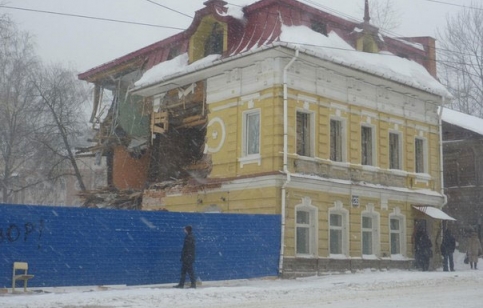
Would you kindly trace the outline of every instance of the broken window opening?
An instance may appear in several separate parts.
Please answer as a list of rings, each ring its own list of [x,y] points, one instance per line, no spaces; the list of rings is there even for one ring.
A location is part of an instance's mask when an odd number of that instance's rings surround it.
[[[322,22],[318,20],[312,20],[311,23],[311,29],[314,31],[324,35],[327,36],[327,27],[326,23]]]
[[[212,54],[222,54],[223,52],[224,40],[224,30],[222,26],[218,23],[214,23],[211,32],[209,36],[205,42],[204,51],[204,57],[205,57]]]

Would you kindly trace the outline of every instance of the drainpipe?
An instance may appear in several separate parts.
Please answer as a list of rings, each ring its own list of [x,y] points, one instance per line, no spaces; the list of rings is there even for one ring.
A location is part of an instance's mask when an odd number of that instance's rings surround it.
[[[438,115],[439,127],[439,135],[440,155],[440,172],[441,190],[441,194],[442,194],[444,199],[443,203],[441,207],[442,209],[447,203],[447,197],[444,193],[444,184],[443,155],[443,148],[442,127],[442,117],[443,109],[445,102],[445,98],[446,97],[442,96],[442,101]]]
[[[442,122],[442,118],[443,110],[445,102],[445,98],[446,97],[442,96],[442,100],[439,112],[438,113],[439,135],[439,139],[440,161],[440,177],[441,193],[443,197],[443,203],[441,207],[441,210],[447,203],[447,197],[444,192],[444,184],[443,155],[443,151]],[[440,247],[438,245],[438,241],[440,237],[442,238],[444,231],[444,222],[442,219],[440,225],[440,230],[438,231],[436,239],[435,238],[436,247]]]
[[[287,166],[288,156],[288,100],[287,77],[287,72],[290,67],[299,56],[299,50],[296,48],[294,57],[290,61],[283,69],[283,171],[286,175],[286,180],[282,187],[281,192],[281,244],[280,248],[279,269],[279,274],[281,277],[283,269],[284,245],[286,215],[286,188],[290,181],[291,180],[290,173]]]

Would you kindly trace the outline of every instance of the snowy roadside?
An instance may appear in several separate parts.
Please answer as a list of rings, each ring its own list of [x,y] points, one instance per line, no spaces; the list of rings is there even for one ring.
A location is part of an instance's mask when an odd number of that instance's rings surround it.
[[[203,282],[202,288],[181,290],[172,288],[173,284],[167,285],[143,286],[80,287],[68,288],[42,288],[45,293],[35,292],[28,294],[16,294],[0,295],[0,307],[5,308],[21,307],[26,308],[143,308],[166,307],[205,307],[209,308],[234,307],[262,307],[266,308],[277,307],[302,307],[306,308],[331,306],[344,307],[369,307],[373,308],[386,307],[455,307],[481,307],[481,287],[483,280],[483,259],[480,263],[481,270],[471,270],[462,261],[462,253],[456,256],[456,272],[444,272],[440,269],[430,272],[394,270],[386,271],[367,270],[355,273],[337,274],[289,280],[267,279]]]

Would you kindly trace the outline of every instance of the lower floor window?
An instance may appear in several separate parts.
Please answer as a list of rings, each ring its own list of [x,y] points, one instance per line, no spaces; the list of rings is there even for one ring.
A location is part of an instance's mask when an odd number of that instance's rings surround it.
[[[343,252],[342,245],[343,247],[343,239],[342,232],[343,234],[342,223],[342,215],[340,214],[330,214],[330,253],[333,254],[342,254]]]
[[[374,253],[373,250],[373,218],[369,216],[363,216],[362,219],[362,253],[365,255],[371,255]]]
[[[310,213],[306,211],[297,211],[297,220],[296,237],[297,245],[296,250],[297,254],[310,254],[310,245],[309,247],[310,239]]]
[[[390,221],[390,230],[391,250],[391,254],[401,254],[401,245],[402,241],[401,239],[402,235],[402,231],[401,220],[400,218],[391,218]]]
[[[316,255],[317,249],[317,208],[311,205],[311,199],[305,196],[302,200],[302,204],[296,206],[295,215],[296,215],[295,238],[295,252],[299,255],[312,256]]]

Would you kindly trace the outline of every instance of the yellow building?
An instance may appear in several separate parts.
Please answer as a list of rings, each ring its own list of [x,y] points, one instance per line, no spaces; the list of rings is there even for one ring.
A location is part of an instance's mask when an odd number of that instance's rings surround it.
[[[434,40],[430,38],[399,39],[384,37],[367,21],[356,24],[292,0],[275,1],[261,0],[236,13],[228,9],[224,1],[205,1],[206,7],[198,11],[190,28],[184,32],[80,75],[80,78],[96,84],[98,98],[103,87],[124,93],[125,101],[115,101],[121,112],[109,118],[108,124],[117,123],[129,137],[113,147],[111,184],[119,188],[143,189],[143,209],[198,212],[281,214],[280,274],[284,277],[319,274],[326,271],[368,268],[411,267],[413,262],[413,232],[416,224],[424,224],[430,232],[434,248],[438,241],[439,220],[432,219],[414,206],[428,206],[439,213],[445,201],[442,189],[440,119],[437,110],[451,96],[435,78]],[[149,119],[148,132],[136,131],[121,123],[127,119]],[[133,152],[139,138],[145,138],[141,151]],[[114,75],[119,84],[108,80]],[[111,137],[101,136],[100,141]]]

